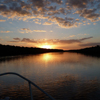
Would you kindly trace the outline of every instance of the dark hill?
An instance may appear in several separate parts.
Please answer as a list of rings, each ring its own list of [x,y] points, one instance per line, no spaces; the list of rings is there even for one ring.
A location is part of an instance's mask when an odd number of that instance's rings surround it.
[[[44,53],[51,52],[63,52],[63,50],[59,49],[47,49],[39,48],[33,47],[35,48],[31,47],[22,47],[18,46],[4,45],[0,44],[0,56],[7,56],[20,55],[34,54]]]
[[[87,55],[100,57],[100,46],[98,45],[94,47],[84,48],[85,49],[72,50],[67,50],[67,52],[74,52],[81,53]]]

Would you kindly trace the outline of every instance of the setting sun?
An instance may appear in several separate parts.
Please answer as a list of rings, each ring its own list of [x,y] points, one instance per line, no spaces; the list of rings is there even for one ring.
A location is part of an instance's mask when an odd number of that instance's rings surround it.
[[[52,47],[49,45],[42,45],[41,48],[51,49]]]

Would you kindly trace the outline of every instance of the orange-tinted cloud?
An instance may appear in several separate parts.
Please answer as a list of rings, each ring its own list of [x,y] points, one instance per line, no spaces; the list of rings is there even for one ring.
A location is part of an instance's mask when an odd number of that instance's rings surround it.
[[[0,19],[0,22],[5,22],[7,20],[4,20]]]
[[[52,25],[54,23],[46,22],[44,23],[42,24],[44,25]]]
[[[0,33],[10,33],[12,31],[0,31]]]
[[[44,30],[34,30],[34,32],[47,32]]]
[[[22,28],[18,31],[21,33],[32,33],[34,31],[29,29],[30,28]]]

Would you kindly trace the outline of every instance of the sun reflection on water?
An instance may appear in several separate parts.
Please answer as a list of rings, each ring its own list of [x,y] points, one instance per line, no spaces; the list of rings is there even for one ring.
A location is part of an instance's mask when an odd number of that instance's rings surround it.
[[[48,61],[49,61],[53,58],[51,54],[47,53],[48,54],[43,54],[43,60],[47,62]]]

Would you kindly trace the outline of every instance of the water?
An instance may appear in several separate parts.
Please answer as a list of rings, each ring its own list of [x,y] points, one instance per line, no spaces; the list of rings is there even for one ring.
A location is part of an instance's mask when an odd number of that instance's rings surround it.
[[[100,58],[82,55],[83,54],[72,53],[68,53],[64,52],[66,53],[47,53],[35,55],[22,56],[8,57],[0,58],[0,73],[9,72],[15,72],[20,74],[34,82],[36,84],[48,93],[53,97],[58,100],[100,100]],[[8,76],[4,76],[0,77],[0,98],[4,98],[4,97],[8,96],[13,100],[29,100],[30,98],[28,83],[22,79],[16,76],[12,75],[6,75]],[[32,85],[33,95],[35,100],[49,100],[49,98],[42,93],[33,86]]]

